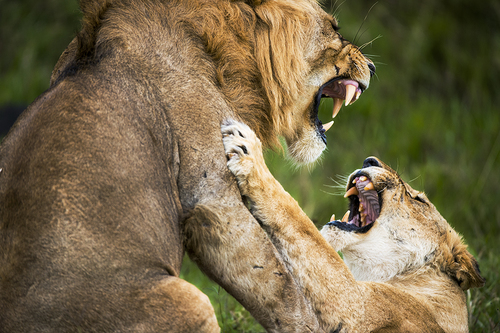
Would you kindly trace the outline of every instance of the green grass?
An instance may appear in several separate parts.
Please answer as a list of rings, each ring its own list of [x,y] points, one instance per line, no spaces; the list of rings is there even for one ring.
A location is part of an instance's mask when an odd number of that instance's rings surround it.
[[[500,5],[494,0],[475,2],[445,0],[441,1],[425,0],[414,2],[379,1],[363,21],[374,1],[344,1],[336,10],[343,36],[352,40],[357,34],[357,44],[363,44],[381,36],[362,50],[376,62],[377,72],[369,88],[354,105],[342,109],[328,135],[328,149],[321,162],[311,169],[296,169],[290,164],[282,163],[284,157],[270,151],[266,155],[271,171],[319,227],[327,221],[332,213],[342,216],[348,205],[333,185],[342,177],[360,167],[367,156],[376,155],[397,170],[414,188],[425,191],[429,198],[454,228],[461,233],[479,262],[482,273],[487,280],[485,287],[468,292],[470,332],[500,332],[500,204],[500,96],[497,92],[500,86]],[[76,1],[52,0],[41,2],[30,0],[16,1],[0,0],[0,106],[9,103],[29,103],[48,86],[51,70],[64,48],[73,37],[79,26]],[[186,259],[181,276],[193,283],[210,297],[223,332],[259,332],[263,330],[233,298],[203,275],[193,263]],[[331,106],[325,105],[320,113],[320,120],[329,121]],[[326,3],[325,8],[336,8]]]

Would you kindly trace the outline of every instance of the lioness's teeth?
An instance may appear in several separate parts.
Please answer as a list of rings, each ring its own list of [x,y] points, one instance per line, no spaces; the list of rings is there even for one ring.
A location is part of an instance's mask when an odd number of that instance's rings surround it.
[[[344,196],[344,198],[346,198],[352,195],[358,195],[359,193],[356,187],[354,187],[356,186],[352,187],[347,191],[346,192]]]
[[[334,122],[335,121],[330,121],[329,123],[323,124],[323,127],[325,132],[330,129]]]
[[[352,184],[356,184],[357,180],[356,177],[352,182]]]
[[[374,184],[371,182],[369,182],[364,188],[365,191],[372,190],[374,190]]]
[[[334,106],[333,111],[332,118],[335,118],[338,113],[340,110],[341,109],[343,100],[338,98],[334,98]]]
[[[335,221],[335,214],[332,214],[331,219],[330,217],[330,222],[333,221]]]
[[[350,214],[350,210],[348,210],[344,215],[342,219],[342,222],[348,222],[349,214]]]
[[[359,179],[361,181],[366,181],[367,179],[367,177],[365,176],[360,176]]]
[[[345,104],[346,106],[349,105],[354,96],[356,92],[356,87],[350,84],[346,85],[346,93]]]
[[[364,207],[362,203],[360,203],[359,206],[358,210],[361,212],[364,211]]]

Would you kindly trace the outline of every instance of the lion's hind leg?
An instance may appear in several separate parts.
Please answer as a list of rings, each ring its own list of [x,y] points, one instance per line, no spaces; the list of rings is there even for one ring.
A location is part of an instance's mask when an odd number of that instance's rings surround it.
[[[148,291],[144,293],[144,302],[145,311],[150,315],[151,323],[146,323],[138,324],[144,331],[149,332],[221,332],[214,311],[208,297],[193,285],[188,282],[176,277],[170,276],[161,280],[157,283]]]

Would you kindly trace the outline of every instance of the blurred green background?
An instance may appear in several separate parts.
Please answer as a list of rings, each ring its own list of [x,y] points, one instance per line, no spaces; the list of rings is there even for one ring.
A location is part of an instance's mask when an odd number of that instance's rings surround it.
[[[342,178],[360,166],[367,156],[376,155],[399,172],[414,188],[425,191],[432,202],[455,229],[463,235],[487,280],[485,287],[467,292],[471,332],[500,332],[500,94],[496,93],[500,86],[500,2],[495,0],[475,1],[454,0],[386,1],[345,0],[324,2],[325,9],[335,14],[339,20],[342,35],[358,45],[365,45],[363,50],[376,64],[377,72],[369,88],[354,105],[343,107],[328,135],[328,150],[318,164],[311,168],[296,169],[291,163],[284,163],[282,154],[269,152],[265,154],[271,171],[319,227],[328,221],[333,212],[340,218],[348,207],[338,183],[343,184]],[[10,124],[9,119],[19,109],[26,106],[48,87],[51,71],[61,53],[80,28],[77,0],[0,0],[0,130]],[[240,305],[222,289],[205,278],[187,258],[181,275],[209,294],[224,332],[258,332],[263,330]],[[321,108],[320,119],[327,123],[331,116],[331,104]]]

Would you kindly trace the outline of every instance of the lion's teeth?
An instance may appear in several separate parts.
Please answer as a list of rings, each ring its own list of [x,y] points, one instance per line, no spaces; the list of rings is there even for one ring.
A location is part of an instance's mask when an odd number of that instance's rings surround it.
[[[323,124],[323,127],[325,132],[329,130],[333,124],[334,122],[335,121],[331,121],[325,124]]]
[[[360,182],[361,180],[362,182],[367,180],[367,177],[365,176],[360,176],[359,178]]]
[[[335,118],[338,113],[340,110],[341,109],[343,100],[338,98],[334,98],[334,106],[333,111],[332,118]]]
[[[359,193],[356,187],[354,187],[356,186],[352,187],[347,191],[346,192],[344,196],[344,198],[346,198],[352,195],[358,195]]]
[[[347,85],[346,86],[346,93],[345,104],[346,106],[350,104],[356,92],[356,87],[350,84],[349,84]]]
[[[364,211],[364,207],[362,203],[360,203],[359,206],[358,210],[361,212]]]
[[[374,190],[374,184],[371,182],[369,182],[364,188],[365,191],[372,190]]]
[[[356,91],[354,98],[350,104],[352,104],[359,99],[360,95],[361,95],[361,91],[357,90]]]
[[[349,209],[344,215],[342,219],[342,223],[343,222],[347,223],[348,221],[349,216],[350,212]]]

